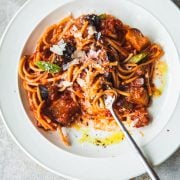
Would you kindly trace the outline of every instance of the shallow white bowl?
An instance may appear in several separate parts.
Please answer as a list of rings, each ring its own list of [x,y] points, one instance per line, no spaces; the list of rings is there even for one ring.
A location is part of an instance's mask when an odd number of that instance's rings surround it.
[[[160,59],[165,60],[168,66],[167,79],[165,88],[163,94],[159,98],[155,98],[149,110],[152,116],[152,122],[149,126],[139,129],[135,129],[133,133],[136,139],[141,146],[148,144],[162,129],[164,127],[175,108],[178,99],[179,93],[178,88],[179,86],[178,79],[172,77],[177,76],[178,68],[178,57],[176,49],[171,38],[166,30],[163,26],[157,19],[144,9],[136,5],[129,2],[114,1],[104,0],[104,4],[100,1],[87,0],[85,1],[77,0],[67,4],[58,8],[44,18],[36,27],[31,34],[26,43],[23,50],[22,55],[25,55],[33,53],[38,40],[46,28],[51,25],[58,22],[63,18],[71,13],[75,18],[83,14],[94,13],[98,14],[107,13],[111,14],[115,16],[121,20],[126,24],[139,29],[154,42],[160,44],[165,52],[165,55]],[[108,146],[107,148],[98,147],[93,145],[85,144],[79,144],[75,135],[77,132],[72,130],[70,133],[71,135],[72,146],[67,148],[63,144],[59,139],[58,133],[49,133],[42,130],[38,129],[47,139],[59,147],[73,153],[90,157],[107,157],[111,156],[120,155],[127,152],[128,146],[125,142],[123,142],[117,145]],[[21,86],[21,81],[19,82],[20,86],[22,101],[30,119],[33,119],[33,115],[29,110],[29,106],[27,102],[27,98]],[[144,135],[143,138],[138,131],[143,131]],[[102,133],[98,131],[97,133]]]
[[[151,11],[160,18],[163,23],[168,30],[168,33],[161,23],[153,15],[143,8],[129,1],[117,0],[112,1],[104,0],[103,3],[100,1],[90,0],[73,2],[59,8],[49,15],[43,20],[44,16],[67,1],[51,0],[31,0],[19,13],[9,26],[2,41],[0,51],[0,81],[1,87],[0,100],[1,114],[9,131],[18,144],[23,148],[28,155],[42,165],[52,171],[58,174],[62,174],[67,177],[73,177],[83,179],[125,179],[139,174],[144,171],[141,164],[132,152],[125,141],[118,145],[111,146],[105,149],[94,146],[82,146],[76,143],[71,147],[67,149],[60,142],[58,138],[53,135],[41,132],[35,128],[31,122],[29,110],[26,104],[22,105],[21,99],[18,93],[19,89],[17,78],[17,68],[19,59],[22,54],[21,50],[24,48],[23,54],[31,53],[37,40],[46,27],[62,18],[72,11],[75,16],[90,12],[99,13],[106,12],[114,15],[121,19],[125,23],[138,28],[146,35],[150,37],[153,41],[160,43],[165,51],[165,56],[162,58],[168,63],[168,76],[166,89],[162,97],[157,100],[153,105],[151,111],[154,119],[151,125],[143,129],[146,137],[140,138],[136,137],[153,164],[158,164],[168,157],[179,145],[177,128],[179,124],[177,120],[180,116],[177,110],[173,111],[175,108],[180,106],[180,102],[176,105],[180,91],[179,74],[179,65],[177,51],[171,38],[169,32],[174,39],[177,46],[180,46],[176,40],[179,36],[176,24],[173,24],[169,18],[162,13],[164,12],[157,8],[163,1],[164,9],[171,11],[173,19],[178,18],[177,11],[171,3],[160,0],[148,2],[140,1],[132,1],[139,3]],[[23,93],[21,90],[21,97],[24,98]],[[154,2],[155,6],[150,4]],[[166,129],[170,129],[167,133]],[[171,115],[171,122],[169,120]],[[32,12],[34,16],[31,16]],[[26,24],[23,26],[19,25]]]

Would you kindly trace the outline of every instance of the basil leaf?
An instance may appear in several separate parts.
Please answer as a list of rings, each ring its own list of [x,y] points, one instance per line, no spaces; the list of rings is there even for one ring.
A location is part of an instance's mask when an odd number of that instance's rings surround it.
[[[47,71],[51,73],[57,73],[61,71],[61,67],[58,66],[58,65],[43,61],[38,61],[34,64],[36,64],[36,66],[44,71]]]
[[[104,19],[106,19],[106,16],[108,15],[104,14],[100,14],[99,17],[101,20]]]
[[[133,58],[132,56],[128,62],[133,63],[138,63],[142,60],[147,56],[147,53],[144,52],[136,55],[133,56]]]

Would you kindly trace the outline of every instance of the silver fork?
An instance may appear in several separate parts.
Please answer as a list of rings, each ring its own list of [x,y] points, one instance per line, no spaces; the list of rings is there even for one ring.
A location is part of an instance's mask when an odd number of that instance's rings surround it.
[[[152,180],[160,180],[160,179],[148,161],[143,154],[139,147],[136,143],[132,136],[131,136],[121,120],[119,118],[113,108],[113,104],[114,104],[116,98],[114,97],[116,96],[109,96],[111,95],[107,96],[104,100],[105,100],[105,104],[106,108],[110,111],[113,117],[116,121],[119,126],[120,126],[128,141],[132,148],[137,154],[142,163],[150,177],[151,177]]]

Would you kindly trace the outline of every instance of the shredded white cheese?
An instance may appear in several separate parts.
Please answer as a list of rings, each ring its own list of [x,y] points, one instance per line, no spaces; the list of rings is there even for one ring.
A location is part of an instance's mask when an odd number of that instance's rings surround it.
[[[71,32],[74,36],[76,38],[82,39],[82,33],[78,31],[78,29],[74,24],[71,29]]]
[[[62,81],[57,85],[60,87],[69,87],[73,85],[73,82],[66,81]]]
[[[139,119],[138,118],[134,119],[130,124],[130,127],[133,128],[134,128],[137,123],[138,123]],[[129,118],[131,119],[130,116]]]
[[[97,40],[99,40],[101,36],[101,32],[98,32],[97,36]]]
[[[137,85],[142,86],[144,83],[144,78],[139,78],[134,81],[135,85]]]
[[[109,76],[109,72],[105,72],[104,75],[106,77],[108,77]]]
[[[75,33],[76,32],[78,31],[78,28],[74,25],[73,24],[72,29]]]
[[[89,59],[90,58],[94,58],[97,59],[101,51],[101,50],[96,51],[92,49],[91,48],[88,54]]]
[[[88,26],[87,30],[88,28],[88,33],[89,37],[90,37],[96,33],[97,33],[97,32],[94,26]]]
[[[82,37],[82,33],[80,32],[75,32],[74,35],[75,38],[77,38],[81,39]]]
[[[79,59],[83,59],[86,58],[86,54],[85,51],[79,50],[77,48],[76,52],[75,50],[71,57],[77,59],[75,58]]]
[[[66,45],[66,44],[62,38],[58,43],[57,45],[52,45],[54,46],[50,47],[50,51],[58,55],[63,55],[63,51],[67,50],[65,49]]]
[[[80,62],[80,60],[79,59],[75,59],[70,62],[66,64],[62,64],[64,65],[62,67],[64,71],[68,69],[71,65],[79,64]]]
[[[85,87],[86,84],[84,80],[80,78],[77,78],[77,82],[81,87]]]
[[[86,55],[85,51],[77,50],[71,55],[71,56],[73,60],[70,62],[66,64],[64,64],[62,68],[64,69],[62,70],[66,70],[72,65],[78,64],[82,61],[86,59]]]

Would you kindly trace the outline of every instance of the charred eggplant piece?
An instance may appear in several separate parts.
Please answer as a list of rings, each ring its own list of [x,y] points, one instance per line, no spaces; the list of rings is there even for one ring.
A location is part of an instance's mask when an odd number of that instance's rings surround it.
[[[97,31],[98,29],[99,31],[101,21],[100,17],[94,14],[90,14],[85,17],[85,18],[89,23],[91,25],[95,27]]]
[[[69,43],[67,43],[65,49],[65,51],[63,51],[63,55],[64,63],[67,63],[72,60],[71,56],[76,49],[76,47]]]
[[[48,88],[42,85],[39,85],[39,89],[42,100],[47,100],[49,95],[48,90]]]

